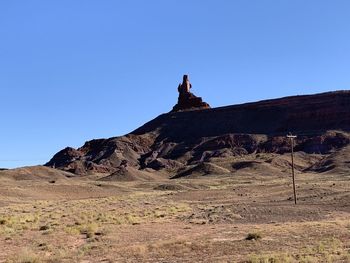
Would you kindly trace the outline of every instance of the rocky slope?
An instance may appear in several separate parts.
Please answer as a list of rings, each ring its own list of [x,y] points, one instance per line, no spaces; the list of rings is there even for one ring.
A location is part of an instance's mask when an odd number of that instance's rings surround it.
[[[125,166],[140,170],[168,172],[170,177],[180,177],[187,174],[187,170],[191,169],[200,163],[227,160],[233,164],[236,158],[266,155],[279,156],[290,151],[290,146],[285,136],[290,131],[298,136],[295,143],[295,151],[307,155],[300,158],[308,161],[304,165],[300,166],[300,170],[307,169],[317,172],[322,172],[322,160],[331,157],[350,143],[350,91],[338,91],[312,95],[296,96],[210,109],[206,107],[188,107],[184,110],[163,114],[127,135],[113,138],[88,141],[79,149],[67,148],[57,153],[46,165],[81,175],[93,173],[104,173],[115,176],[118,171],[125,171]],[[275,165],[276,161],[267,158],[263,165]],[[230,170],[234,172],[235,168],[230,165]],[[347,162],[333,162],[345,164]],[[315,153],[318,157],[314,158]]]

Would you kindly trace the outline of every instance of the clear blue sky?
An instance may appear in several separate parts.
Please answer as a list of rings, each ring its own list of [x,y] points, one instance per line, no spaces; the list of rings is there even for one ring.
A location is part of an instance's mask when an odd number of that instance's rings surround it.
[[[176,102],[178,85],[184,73],[189,73],[194,93],[202,97],[214,107],[297,94],[306,94],[350,88],[350,1],[346,0],[181,0],[49,0],[2,0],[0,6],[0,167],[14,167],[44,163],[50,159],[55,152],[67,146],[79,147],[87,140],[121,135],[127,133],[160,114],[169,111]]]

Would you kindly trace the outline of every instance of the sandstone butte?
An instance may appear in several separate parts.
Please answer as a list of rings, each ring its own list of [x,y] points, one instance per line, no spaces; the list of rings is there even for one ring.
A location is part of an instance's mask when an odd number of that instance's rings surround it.
[[[211,158],[228,158],[236,156],[249,155],[262,153],[267,154],[281,154],[291,151],[285,136],[288,132],[298,135],[294,150],[308,154],[320,154],[324,156],[322,160],[312,164],[307,169],[322,172],[334,168],[329,161],[325,161],[330,155],[349,147],[350,143],[350,91],[337,91],[311,95],[295,96],[216,108],[210,108],[209,104],[190,92],[191,86],[188,76],[184,74],[183,81],[178,87],[179,96],[177,103],[170,112],[159,116],[130,133],[123,136],[88,141],[81,147],[77,149],[68,147],[58,152],[46,165],[81,175],[100,173],[108,175],[120,172],[124,175],[127,169],[138,171],[165,171],[173,175],[177,174],[185,168],[189,166],[204,162],[210,162]],[[347,165],[345,160],[343,165]]]

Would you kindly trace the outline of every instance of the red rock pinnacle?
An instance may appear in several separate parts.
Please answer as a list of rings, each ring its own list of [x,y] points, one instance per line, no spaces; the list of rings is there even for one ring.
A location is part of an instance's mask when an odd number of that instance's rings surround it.
[[[202,101],[202,98],[200,97],[195,96],[194,94],[189,91],[192,87],[192,86],[189,81],[188,75],[184,75],[183,78],[183,82],[179,84],[178,89],[179,95],[178,99],[178,103],[174,106],[172,112],[189,110],[198,109],[206,109],[211,107],[208,103]]]

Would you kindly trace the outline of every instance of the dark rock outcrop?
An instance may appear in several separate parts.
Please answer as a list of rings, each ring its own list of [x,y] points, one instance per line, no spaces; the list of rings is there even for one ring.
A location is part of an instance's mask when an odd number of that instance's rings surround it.
[[[139,160],[141,156],[147,154],[151,149],[149,148],[153,141],[149,135],[143,136],[135,136],[130,134],[125,136],[94,140],[86,142],[80,149],[74,149],[69,147],[59,152],[45,165],[48,166],[57,168],[77,174],[84,175],[90,173],[113,173],[121,166],[130,166],[139,168]]]
[[[198,97],[189,91],[192,87],[191,83],[189,81],[188,75],[184,75],[183,77],[183,81],[178,87],[179,96],[178,98],[178,102],[173,108],[172,112],[183,111],[187,110],[200,109],[206,109],[210,108],[209,104],[205,102],[203,102],[201,97]]]
[[[282,154],[290,151],[290,146],[285,136],[289,131],[299,136],[295,142],[295,151],[328,155],[350,145],[350,91],[338,91],[312,95],[296,96],[218,108],[201,110],[173,112],[161,115],[127,135],[108,139],[93,140],[85,143],[80,149],[67,148],[56,154],[46,165],[79,174],[98,173],[104,173],[111,174],[122,171],[121,167],[130,167],[141,170],[148,168],[155,170],[172,170],[180,169],[187,165],[197,165],[198,163],[210,161],[211,158],[224,158],[243,155],[265,153]],[[179,86],[179,91],[188,92],[190,87],[186,77],[183,84]],[[322,168],[316,167],[312,171],[322,171]],[[319,166],[324,165],[321,161]]]

